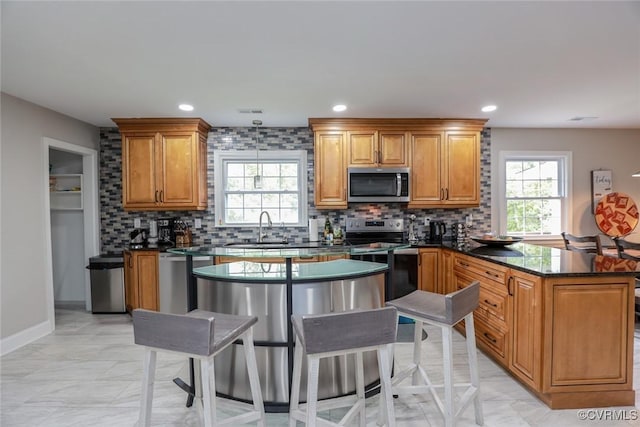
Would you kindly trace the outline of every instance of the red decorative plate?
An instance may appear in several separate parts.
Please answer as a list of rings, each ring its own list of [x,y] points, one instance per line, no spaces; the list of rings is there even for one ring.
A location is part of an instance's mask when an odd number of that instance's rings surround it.
[[[637,225],[639,220],[639,212],[635,203],[628,194],[618,192],[614,192],[606,195],[600,200],[596,208],[595,218],[598,228],[605,234],[611,237],[618,237],[625,236],[633,231]]]

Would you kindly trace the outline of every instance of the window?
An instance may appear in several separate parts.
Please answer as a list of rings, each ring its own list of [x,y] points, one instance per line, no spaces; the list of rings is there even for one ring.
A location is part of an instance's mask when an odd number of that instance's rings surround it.
[[[570,229],[569,218],[567,214],[569,210],[569,199],[570,153],[564,152],[500,152],[501,199],[500,228],[502,234],[514,235],[528,237],[550,237],[557,238],[563,230]]]
[[[258,154],[250,151],[223,151],[214,153],[215,177],[215,204],[216,226],[254,226],[258,224],[260,213],[266,210],[274,224],[283,223],[290,226],[307,226],[307,161],[306,151],[283,150],[285,151],[262,151]]]

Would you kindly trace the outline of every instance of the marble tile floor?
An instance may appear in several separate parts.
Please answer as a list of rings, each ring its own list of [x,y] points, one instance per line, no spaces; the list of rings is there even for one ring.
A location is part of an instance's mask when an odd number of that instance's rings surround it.
[[[22,426],[135,426],[138,414],[143,350],[133,344],[131,317],[127,315],[93,315],[77,309],[56,309],[56,332],[0,358],[0,423],[1,427]],[[627,420],[611,421],[581,421],[576,410],[551,410],[481,352],[479,357],[485,426],[507,427],[522,426],[640,426],[640,420],[628,419],[640,409],[640,324],[636,324],[634,383],[637,395],[635,407],[611,408],[624,411]],[[197,410],[184,407],[185,394],[170,381],[177,376],[186,377],[186,362],[174,355],[159,352],[152,422],[153,426],[200,426]],[[431,400],[420,401],[415,397],[402,397],[394,400],[398,427],[435,427],[445,425]],[[429,337],[425,342],[423,354],[433,380],[437,382],[441,367],[441,337],[438,329],[427,326]],[[468,375],[463,337],[457,334],[454,346],[456,374],[463,382]],[[411,344],[399,343],[396,347],[396,360],[402,367],[411,357]],[[368,400],[367,425],[375,427],[378,399],[377,395]],[[268,426],[288,426],[286,414],[267,414]],[[468,408],[458,426],[474,426],[473,410]],[[326,415],[333,420],[340,419],[341,411],[335,411]]]

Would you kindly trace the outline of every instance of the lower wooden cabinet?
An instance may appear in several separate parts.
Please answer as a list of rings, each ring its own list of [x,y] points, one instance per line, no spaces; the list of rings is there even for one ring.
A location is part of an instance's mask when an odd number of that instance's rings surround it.
[[[140,308],[157,311],[159,309],[158,286],[158,251],[133,250],[124,252],[125,299],[126,310],[130,313],[133,309]]]
[[[437,293],[443,293],[444,290],[439,275],[439,257],[441,250],[438,248],[427,248],[423,249],[419,249],[418,256],[418,289],[420,290]]]

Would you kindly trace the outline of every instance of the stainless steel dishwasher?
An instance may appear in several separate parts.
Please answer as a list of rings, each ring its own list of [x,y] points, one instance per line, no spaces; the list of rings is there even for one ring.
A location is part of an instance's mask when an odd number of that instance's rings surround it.
[[[124,277],[124,265],[122,253],[114,253],[112,254],[103,254],[89,258],[89,264],[86,268],[90,270],[91,295],[91,301],[92,313],[122,313],[126,312],[125,304]]]
[[[182,255],[167,253],[159,253],[159,311],[164,313],[183,314],[187,313],[187,294],[186,271],[186,257]],[[193,267],[199,267],[213,264],[212,257],[201,256],[199,257],[193,257]]]

